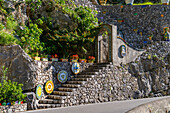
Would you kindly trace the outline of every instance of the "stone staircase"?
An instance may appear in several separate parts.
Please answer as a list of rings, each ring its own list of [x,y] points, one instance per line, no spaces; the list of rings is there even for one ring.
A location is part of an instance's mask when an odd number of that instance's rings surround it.
[[[62,86],[58,88],[57,91],[52,91],[54,92],[50,95],[48,95],[46,99],[40,100],[39,101],[38,108],[41,109],[46,108],[50,108],[61,107],[70,106],[69,99],[70,101],[70,96],[73,92],[74,91],[76,90],[84,84],[89,80],[90,80],[96,76],[98,75],[98,73],[107,68],[107,67],[112,65],[112,63],[97,63],[95,64],[90,66],[84,71],[83,71],[77,75],[72,76],[70,80],[65,83],[61,85]],[[77,104],[78,106],[78,103]]]

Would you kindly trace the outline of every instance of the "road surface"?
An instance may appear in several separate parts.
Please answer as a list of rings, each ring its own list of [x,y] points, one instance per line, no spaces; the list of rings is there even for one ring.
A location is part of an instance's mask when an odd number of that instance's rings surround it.
[[[104,103],[94,104],[82,105],[69,107],[57,108],[44,109],[32,111],[22,112],[23,113],[124,113],[140,105],[153,101],[165,98],[170,97],[170,96],[166,96],[166,97],[149,98],[133,100],[119,101],[110,102]]]

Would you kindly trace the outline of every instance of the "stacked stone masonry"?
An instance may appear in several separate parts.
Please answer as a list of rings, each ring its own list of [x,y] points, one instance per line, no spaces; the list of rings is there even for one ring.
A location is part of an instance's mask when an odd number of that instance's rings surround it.
[[[103,63],[101,64],[96,64],[90,65],[87,69],[83,71],[79,74],[70,76],[71,78],[65,84],[61,84],[51,95],[46,95],[45,98],[41,98],[39,101],[38,108],[57,107],[71,106],[76,105],[94,103],[106,102],[110,101],[119,100],[125,100],[129,99],[136,98],[135,92],[137,92],[138,88],[137,79],[130,74],[125,68],[119,68],[112,65],[112,63]],[[69,64],[67,63],[63,63],[67,65]],[[55,79],[56,77],[53,80]]]
[[[125,39],[125,41],[136,48],[142,49],[140,48],[146,48],[151,41],[149,40],[149,36],[153,36],[152,40],[162,40],[163,28],[166,27],[170,27],[170,6],[162,5],[155,5],[131,6],[126,6],[116,5],[114,6],[97,6],[98,10],[99,8],[99,13],[97,17],[98,17],[99,21],[104,23],[105,24],[113,24],[117,26],[118,28],[118,36],[120,36]],[[148,41],[146,42],[144,44],[144,41]]]
[[[27,110],[27,105],[25,102],[24,104],[20,104],[11,106],[0,106],[0,113],[10,113],[23,112]]]

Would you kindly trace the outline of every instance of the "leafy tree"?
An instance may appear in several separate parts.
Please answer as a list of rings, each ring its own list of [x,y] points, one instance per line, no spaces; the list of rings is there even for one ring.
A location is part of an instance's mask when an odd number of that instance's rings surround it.
[[[40,42],[40,37],[43,31],[42,29],[38,28],[38,26],[39,25],[35,24],[32,23],[28,26],[23,27],[16,31],[16,33],[20,38],[19,46],[20,44],[21,46],[25,51],[25,52],[29,54],[36,53],[41,53],[39,52],[43,50],[43,43]]]
[[[96,34],[96,28],[98,28],[98,20],[95,16],[97,13],[98,12],[87,7],[80,6],[76,6],[75,4],[68,0],[69,1],[60,0],[56,0],[56,6],[58,9],[59,10],[68,15],[77,26],[72,30],[68,28],[63,29],[65,30],[55,29],[55,31],[52,25],[51,20],[50,18],[42,18],[47,21],[44,22],[48,30],[47,31],[46,37],[44,38],[43,38],[45,45],[46,45],[48,54],[55,54],[50,52],[52,52],[51,49],[55,50],[53,51],[54,53],[56,49],[57,51],[58,49],[57,53],[60,53],[58,54],[63,55],[67,53],[73,54],[74,52],[78,52],[78,51],[82,52],[86,49],[87,51],[88,46],[85,46],[89,43],[93,43],[93,40],[88,37],[94,37]],[[70,3],[68,6],[68,2]],[[63,51],[58,51],[61,50]]]

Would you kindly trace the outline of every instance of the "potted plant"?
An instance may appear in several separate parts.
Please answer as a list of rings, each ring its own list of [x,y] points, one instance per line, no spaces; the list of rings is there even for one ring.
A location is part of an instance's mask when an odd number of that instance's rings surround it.
[[[106,5],[107,0],[99,0],[100,4],[102,5]]]
[[[128,5],[133,5],[134,0],[125,0],[125,3]]]
[[[93,56],[89,56],[88,59],[89,64],[90,63],[94,63],[95,59],[95,57]]]
[[[84,63],[86,63],[87,62],[86,55],[85,56],[84,54],[82,59],[79,59],[79,62]]]
[[[46,55],[41,55],[41,60],[44,61],[48,61],[48,56]]]
[[[169,0],[161,0],[163,6],[164,5],[168,5],[169,4]]]
[[[79,57],[76,53],[76,55],[72,55],[70,58],[72,63],[73,62],[78,62]]]
[[[62,57],[64,58],[59,59],[63,62],[68,62],[68,54],[66,52],[64,56]]]
[[[31,55],[34,60],[40,61],[39,53],[37,51],[36,53],[32,53]]]
[[[87,61],[87,59],[86,59],[82,58],[84,59],[79,59],[79,62],[84,63],[88,62]]]
[[[68,59],[64,57],[60,59],[62,63],[63,62],[68,62]]]
[[[58,61],[59,56],[56,54],[55,55],[51,55],[52,58],[50,59],[53,61]]]

